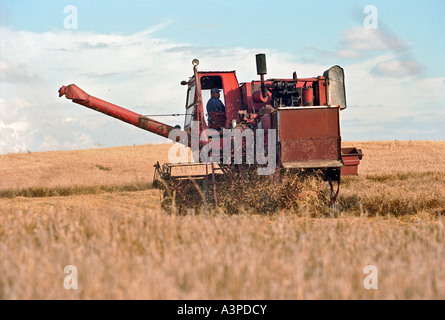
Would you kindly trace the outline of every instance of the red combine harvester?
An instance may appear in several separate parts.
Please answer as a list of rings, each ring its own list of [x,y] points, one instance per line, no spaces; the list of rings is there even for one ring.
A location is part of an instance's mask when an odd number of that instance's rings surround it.
[[[316,176],[324,185],[328,194],[327,202],[330,206],[334,205],[338,196],[341,176],[358,174],[358,166],[362,157],[361,149],[354,148],[341,148],[340,111],[346,108],[346,100],[343,68],[335,66],[324,72],[323,76],[312,78],[298,78],[296,73],[289,79],[264,79],[267,72],[265,54],[258,54],[256,58],[259,80],[239,84],[235,72],[206,72],[198,71],[199,60],[192,60],[194,75],[180,84],[187,86],[184,130],[159,122],[89,95],[73,84],[60,88],[59,94],[74,102],[172,140],[191,148],[194,161],[189,163],[175,163],[156,164],[154,185],[164,190],[164,208],[174,203],[181,208],[196,207],[208,202],[218,205],[226,198],[225,204],[229,207],[243,203],[261,209],[283,206],[279,198],[300,197],[304,191],[295,189],[295,183],[289,184],[289,179]],[[213,88],[220,89],[226,112],[206,112],[205,99]],[[259,191],[258,185],[273,186]],[[284,184],[288,183],[286,188],[277,187]]]

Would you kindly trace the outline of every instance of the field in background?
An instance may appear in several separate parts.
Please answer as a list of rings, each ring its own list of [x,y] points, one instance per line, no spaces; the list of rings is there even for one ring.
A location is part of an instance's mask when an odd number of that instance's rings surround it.
[[[445,212],[445,142],[392,141],[388,142],[348,142],[343,144],[361,148],[365,154],[359,168],[360,176],[343,178],[339,202],[340,214],[336,219],[308,209],[259,215],[249,213],[231,216],[216,212],[208,215],[179,216],[166,214],[160,210],[160,193],[150,188],[155,161],[166,162],[170,145],[151,145],[105,149],[57,152],[0,155],[0,299],[328,299],[445,299],[445,293],[445,220],[442,216]],[[78,268],[78,290],[65,290],[63,268],[71,264]],[[366,264],[378,267],[378,290],[366,290],[363,284]]]

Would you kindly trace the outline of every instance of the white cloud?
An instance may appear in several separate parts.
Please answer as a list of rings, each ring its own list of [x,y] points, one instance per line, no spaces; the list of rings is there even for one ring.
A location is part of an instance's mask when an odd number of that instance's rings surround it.
[[[39,76],[34,75],[30,75],[27,69],[26,65],[22,64],[14,66],[5,59],[0,58],[0,83],[6,81],[15,83],[26,82],[37,81]]]
[[[343,31],[339,43],[343,49],[344,48],[350,50],[365,51],[394,50],[402,50],[408,48],[403,40],[403,39],[388,32],[382,29],[368,29],[361,27],[354,27]]]
[[[376,57],[381,57],[389,53],[392,55],[392,59],[384,61],[380,61],[375,65],[370,68],[371,72],[377,76],[388,77],[405,77],[416,76],[426,69],[424,65],[414,59],[409,47],[402,38],[382,28],[376,29],[368,29],[361,27],[353,27],[343,31],[338,44],[339,49],[334,55],[339,58],[348,59],[359,59]]]
[[[347,59],[356,59],[365,57],[367,55],[363,52],[358,50],[346,49],[341,49],[343,50],[339,50],[336,55],[337,56],[340,58]]]
[[[392,77],[401,78],[399,77],[414,76],[419,75],[424,68],[424,66],[417,62],[412,60],[401,61],[399,60],[391,60],[389,61],[379,62],[371,71],[377,75]]]
[[[393,77],[381,77],[371,72],[372,68],[379,63],[396,59],[395,54],[387,54],[345,67],[348,108],[342,112],[342,119],[344,126],[342,132],[345,138],[350,140],[363,139],[445,139],[443,128],[445,124],[445,87],[443,83],[444,77],[438,78],[408,77],[401,78]]]
[[[400,37],[384,29],[368,29],[361,27],[353,27],[342,31],[335,50],[331,50],[309,47],[304,48],[301,52],[304,56],[310,55],[310,61],[318,61],[321,59],[326,59],[330,61],[347,61],[349,65],[352,61],[356,63],[373,60],[376,56],[379,60],[368,69],[376,76],[389,77],[407,77],[419,75],[426,67],[415,59],[411,53],[409,45]],[[382,61],[382,58],[389,55],[391,59]]]

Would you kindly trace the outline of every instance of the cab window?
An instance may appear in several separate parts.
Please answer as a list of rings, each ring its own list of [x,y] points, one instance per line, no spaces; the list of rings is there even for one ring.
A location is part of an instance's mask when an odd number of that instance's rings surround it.
[[[195,97],[196,87],[194,84],[193,86],[189,88],[187,93],[186,112],[184,128],[190,127],[192,119],[193,119],[193,114],[195,113],[196,107],[194,104],[195,102]]]

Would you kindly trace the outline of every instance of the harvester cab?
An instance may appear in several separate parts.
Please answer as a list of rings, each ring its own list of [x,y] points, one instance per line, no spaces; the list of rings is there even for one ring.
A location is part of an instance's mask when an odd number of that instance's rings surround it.
[[[227,128],[231,119],[237,119],[237,112],[240,108],[241,100],[239,94],[239,84],[234,71],[228,72],[198,72],[199,60],[193,60],[194,70],[194,74],[188,81],[184,81],[180,84],[188,86],[186,104],[186,114],[184,128],[187,132],[190,132],[193,121],[199,122],[201,131],[211,128],[216,129],[220,129]],[[217,123],[207,123],[205,104],[210,98],[210,91],[215,88],[221,90],[221,99],[225,106],[225,112],[215,119]]]

